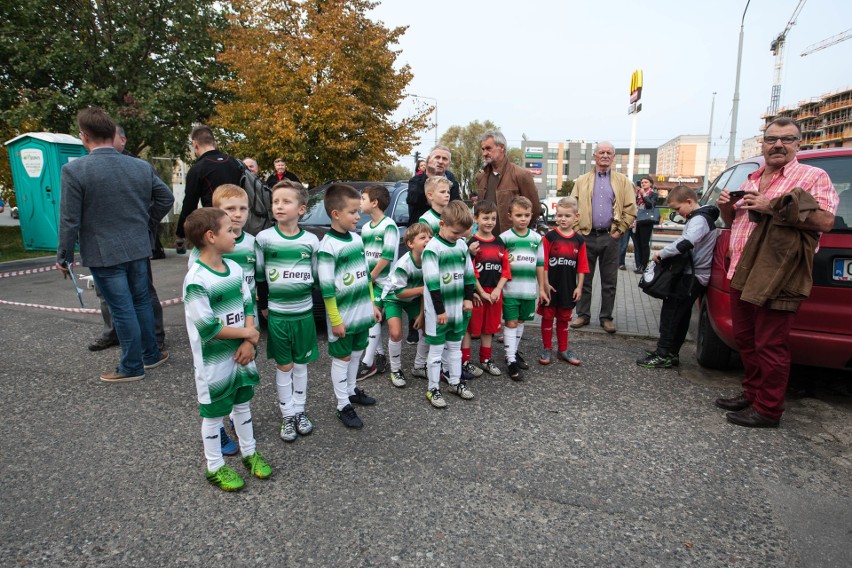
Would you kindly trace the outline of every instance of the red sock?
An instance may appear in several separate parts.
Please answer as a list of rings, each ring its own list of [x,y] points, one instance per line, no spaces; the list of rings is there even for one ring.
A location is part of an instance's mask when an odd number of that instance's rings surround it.
[[[568,327],[570,319],[556,319],[556,330],[558,347],[559,351],[566,351],[568,347]]]
[[[490,360],[492,356],[492,347],[480,346],[480,363],[486,360]]]
[[[541,323],[541,330],[543,345],[545,349],[550,349],[552,346],[552,341],[554,320],[551,318],[542,318]]]
[[[464,348],[465,347],[461,348],[462,356],[462,362],[466,362],[470,361],[471,350],[470,347]]]

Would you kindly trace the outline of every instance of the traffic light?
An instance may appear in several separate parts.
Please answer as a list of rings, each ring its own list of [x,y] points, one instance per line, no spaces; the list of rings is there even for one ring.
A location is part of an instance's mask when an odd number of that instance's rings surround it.
[[[419,162],[421,158],[421,155],[419,151],[416,151],[414,155],[414,163],[415,161],[414,168],[416,174],[417,167]]]

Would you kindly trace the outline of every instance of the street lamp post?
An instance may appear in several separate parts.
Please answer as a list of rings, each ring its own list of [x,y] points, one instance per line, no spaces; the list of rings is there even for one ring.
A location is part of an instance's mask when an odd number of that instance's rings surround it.
[[[709,173],[711,149],[712,145],[712,130],[714,113],[716,92],[713,92],[711,106],[710,123],[708,131],[707,153],[705,170],[702,194],[706,193],[708,186],[709,178],[708,180]]]
[[[726,166],[730,167],[734,162],[737,123],[739,99],[739,91],[744,30],[744,20],[750,1],[751,0],[747,0],[742,18],[739,39],[735,85],[733,101],[731,125],[731,130],[729,146],[729,152]]]
[[[414,94],[411,94],[412,97],[424,99],[429,100],[434,102],[435,126],[435,146],[439,145],[438,144],[438,102],[436,98],[427,96],[423,96]]]

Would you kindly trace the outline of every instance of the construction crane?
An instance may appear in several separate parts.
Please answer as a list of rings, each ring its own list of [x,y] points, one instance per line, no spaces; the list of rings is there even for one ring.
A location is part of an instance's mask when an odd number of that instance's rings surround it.
[[[804,5],[807,0],[799,0],[799,1],[793,13],[784,30],[771,42],[770,49],[775,58],[774,69],[774,78],[771,95],[770,105],[768,109],[768,114],[773,115],[777,112],[780,101],[782,79],[783,63],[783,50],[786,40],[786,36],[794,24]]]
[[[806,48],[800,55],[803,57],[849,39],[852,38],[852,28],[843,32],[811,45]]]

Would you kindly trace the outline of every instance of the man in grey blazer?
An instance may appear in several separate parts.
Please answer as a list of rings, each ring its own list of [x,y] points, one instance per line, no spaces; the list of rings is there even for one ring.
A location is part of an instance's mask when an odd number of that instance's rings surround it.
[[[148,292],[148,259],[151,254],[149,235],[149,217],[158,221],[166,215],[175,200],[171,191],[159,178],[151,165],[141,160],[120,154],[113,146],[116,127],[109,115],[101,109],[93,107],[79,111],[77,118],[81,139],[89,154],[62,167],[59,242],[56,264],[66,275],[74,258],[74,246],[79,241],[82,264],[88,267],[109,306],[122,351],[116,370],[99,375],[102,381],[110,383],[135,381],[144,378],[144,372],[165,362],[169,355],[158,348],[154,332],[154,320]]]

